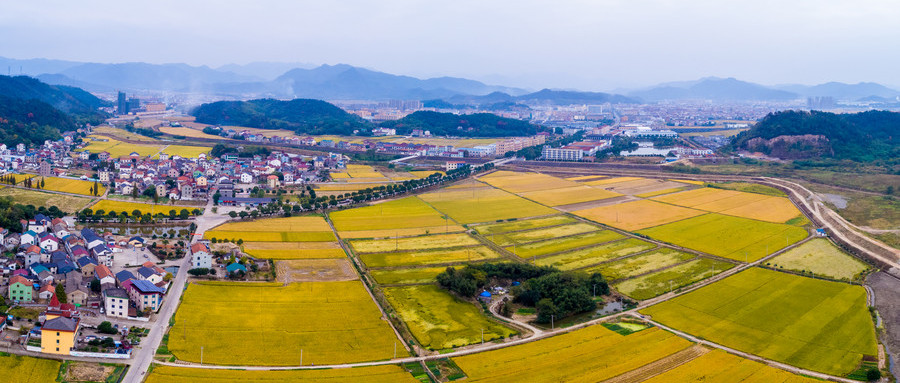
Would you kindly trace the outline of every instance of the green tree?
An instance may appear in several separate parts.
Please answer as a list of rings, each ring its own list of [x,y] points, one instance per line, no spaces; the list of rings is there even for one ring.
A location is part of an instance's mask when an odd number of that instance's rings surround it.
[[[60,283],[55,286],[55,294],[57,298],[60,303],[67,303],[67,296],[65,290],[65,286]]]

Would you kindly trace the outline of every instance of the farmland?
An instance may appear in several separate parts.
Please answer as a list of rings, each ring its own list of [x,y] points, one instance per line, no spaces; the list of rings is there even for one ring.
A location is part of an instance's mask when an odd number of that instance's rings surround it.
[[[339,282],[305,282],[286,285],[271,283],[194,283],[188,287],[174,319],[175,323],[169,334],[169,348],[178,359],[199,363],[200,347],[204,347],[203,363],[254,365],[300,365],[300,349],[304,352],[304,363],[327,364],[386,359],[392,357],[396,338],[389,325],[381,319],[381,314],[359,281]]]
[[[369,206],[333,212],[329,215],[337,231],[343,236],[348,234],[352,237],[357,237],[347,232],[358,231],[365,231],[372,237],[392,236],[397,229],[417,229],[449,226],[448,222],[441,214],[417,197],[407,197],[400,199],[379,203]]]
[[[684,382],[695,381],[724,382],[756,382],[779,383],[807,383],[821,382],[819,380],[792,374],[786,371],[754,361],[738,357],[721,350],[714,350],[697,358],[651,378],[644,382],[653,383]]]
[[[670,268],[623,281],[612,285],[616,290],[634,299],[640,300],[649,299],[713,276],[731,268],[735,264],[708,258],[699,258]]]
[[[653,251],[590,268],[585,271],[592,273],[599,272],[608,280],[613,281],[628,278],[673,265],[691,260],[695,257],[693,254],[686,253],[675,250],[664,248]]]
[[[499,258],[501,256],[486,246],[474,246],[465,248],[449,249],[423,250],[420,249],[396,252],[374,253],[364,253],[359,255],[359,258],[369,267],[413,266],[475,261]],[[430,237],[417,237],[416,238],[426,239]]]
[[[87,198],[77,197],[67,195],[48,193],[36,191],[9,187],[0,189],[0,197],[9,197],[16,203],[24,205],[32,205],[36,207],[44,206],[45,207],[56,206],[62,211],[71,213],[83,209],[91,200]]]
[[[464,224],[531,217],[554,214],[555,210],[524,199],[515,195],[498,189],[478,187],[465,189],[445,189],[421,195],[420,198],[431,205],[437,210],[444,213],[459,223]]]
[[[711,188],[701,188],[667,195],[654,198],[654,200],[711,212],[777,223],[783,223],[802,215],[789,199],[769,195]]]
[[[867,265],[842,251],[825,238],[816,238],[773,258],[770,262],[772,267],[796,271],[805,271],[813,274],[830,278],[850,280],[869,269]]]
[[[194,129],[187,127],[174,127],[164,126],[159,128],[160,131],[167,134],[195,138],[203,138],[210,139],[227,140],[231,140],[220,136],[207,134],[202,132],[202,130]]]
[[[460,234],[443,234],[424,236],[391,239],[369,240],[350,240],[351,247],[357,252],[364,253],[374,253],[396,251],[421,250],[458,247],[479,245],[481,243],[466,234],[458,233]]]
[[[103,199],[90,207],[94,211],[102,210],[108,213],[112,211],[119,212],[128,212],[130,215],[134,210],[138,210],[144,213],[151,213],[152,215],[161,214],[169,214],[171,210],[175,210],[177,214],[183,209],[190,211],[198,207],[155,204],[151,204]]]
[[[370,270],[370,273],[379,284],[403,284],[430,283],[435,281],[435,276],[447,269],[444,267],[429,267],[425,268],[415,268],[388,270]]]
[[[11,355],[6,355],[0,356],[0,375],[4,380],[9,382],[32,383],[40,383],[57,381],[61,363],[56,360],[34,358],[25,356]]]
[[[565,251],[620,239],[625,236],[609,230],[601,230],[583,234],[561,238],[529,243],[521,246],[515,245],[506,247],[505,249],[522,258],[528,258]]]
[[[33,179],[34,186],[43,181],[44,185],[42,189],[46,190],[70,193],[88,196],[95,196],[91,191],[95,186],[95,182],[77,179],[62,178],[54,177],[37,177]],[[98,189],[97,195],[103,195],[107,189],[102,184],[97,183]]]
[[[571,224],[525,231],[521,231],[496,235],[489,235],[491,241],[501,246],[509,246],[513,244],[519,244],[556,238],[600,230],[595,226],[583,223],[575,223]]]
[[[209,154],[211,147],[196,146],[176,145],[170,145],[165,147],[160,152],[165,153],[171,156],[178,156],[186,158],[197,158],[201,154]]]
[[[618,334],[602,326],[597,325],[523,345],[455,358],[455,362],[469,376],[466,381],[479,382],[551,381],[556,382],[570,381],[597,382],[614,377],[690,347],[691,342],[667,332],[654,328],[643,330],[624,336]]]
[[[803,277],[757,268],[752,268],[677,298],[642,310],[641,312],[666,325],[729,347],[800,367],[836,375],[844,375],[854,371],[864,355],[877,355],[874,326],[866,305],[866,292],[863,287]]]
[[[495,187],[514,193],[530,192],[542,190],[546,190],[573,187],[578,187],[577,183],[538,173],[522,173],[506,171],[497,171],[480,177],[481,180]]]
[[[548,206],[556,206],[586,202],[606,199],[620,196],[620,194],[613,192],[582,185],[577,186],[521,193],[519,195],[523,197]]]
[[[573,214],[601,223],[626,230],[637,230],[660,225],[704,214],[702,211],[645,200],[628,202],[576,211]]]
[[[297,217],[264,219],[254,221],[226,223],[212,230],[205,232],[204,238],[241,239],[245,242],[335,242],[336,238],[324,218],[316,216],[301,216]],[[271,231],[275,228],[279,231]]]
[[[133,152],[137,152],[140,157],[149,157],[159,152],[163,147],[163,145],[155,144],[140,144],[142,145],[131,144],[108,137],[94,136],[90,136],[85,140],[89,144],[83,149],[92,153],[108,152],[111,158],[116,158],[129,155]]]
[[[398,382],[419,383],[410,373],[395,365],[378,366],[337,369],[290,370],[266,371],[221,370],[184,368],[157,365],[147,379],[147,383],[257,383],[280,382],[329,383],[353,383],[363,381],[375,383],[391,383]]]
[[[514,335],[515,331],[489,319],[482,312],[481,308],[467,302],[461,301],[434,285],[422,285],[420,286],[390,287],[383,289],[386,297],[421,345],[427,348],[436,350],[457,347],[481,341],[481,329],[484,329],[484,340],[489,341]]]
[[[807,237],[807,231],[801,227],[765,222],[713,213],[643,230],[639,233],[680,246],[739,261],[751,262]]]
[[[634,238],[627,238],[627,239],[569,252],[558,254],[536,259],[533,263],[540,265],[554,266],[563,270],[569,270],[576,269],[632,254],[654,248],[654,244]]]
[[[510,222],[489,224],[475,226],[476,230],[483,235],[487,235],[515,231],[533,229],[543,227],[572,223],[576,222],[576,220],[566,216],[559,215],[550,217],[527,219],[529,220],[518,220]]]

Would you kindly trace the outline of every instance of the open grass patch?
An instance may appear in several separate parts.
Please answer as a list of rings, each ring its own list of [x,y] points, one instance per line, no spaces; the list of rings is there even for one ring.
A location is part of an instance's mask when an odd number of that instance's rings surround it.
[[[0,197],[8,197],[12,199],[14,203],[18,203],[24,205],[32,205],[36,207],[47,207],[56,206],[61,210],[65,212],[71,213],[82,210],[92,199],[65,195],[41,192],[33,190],[5,187],[0,190]]]

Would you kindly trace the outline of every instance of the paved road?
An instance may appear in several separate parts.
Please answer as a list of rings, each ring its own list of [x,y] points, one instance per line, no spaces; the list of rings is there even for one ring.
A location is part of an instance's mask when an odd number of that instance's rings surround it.
[[[186,285],[189,267],[191,259],[187,254],[182,261],[177,274],[173,280],[169,291],[164,299],[163,306],[156,315],[156,320],[150,329],[149,335],[142,343],[141,348],[133,353],[131,366],[122,381],[126,383],[139,383],[144,380],[146,372],[152,363],[156,350],[168,328],[169,322],[177,308]],[[212,198],[204,210],[204,214],[196,219],[197,229],[192,243],[200,239],[205,231],[227,220],[228,217],[221,216],[212,212]]]

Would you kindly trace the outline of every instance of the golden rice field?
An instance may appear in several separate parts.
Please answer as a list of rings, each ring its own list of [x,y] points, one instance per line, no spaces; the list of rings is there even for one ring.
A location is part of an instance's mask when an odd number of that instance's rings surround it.
[[[377,253],[364,253],[359,255],[360,260],[369,267],[415,266],[476,261],[491,259],[501,258],[501,255],[485,246],[474,246],[470,247],[453,249],[417,250],[395,252]]]
[[[194,129],[187,127],[175,127],[163,126],[159,128],[161,132],[172,135],[196,138],[218,139],[225,140],[230,140],[227,138],[223,137],[204,133],[200,130]]]
[[[477,231],[484,235],[496,234],[522,230],[533,229],[543,227],[565,224],[577,222],[574,218],[562,215],[529,219],[525,220],[517,220],[510,222],[487,224],[474,226]]]
[[[607,176],[597,175],[587,175],[583,176],[580,176],[564,178],[567,180],[572,181],[579,181],[581,182],[597,180],[605,178],[607,178]]]
[[[343,250],[337,242],[246,242],[243,246],[243,251],[255,258],[264,259],[286,260],[307,259],[340,258],[344,258],[346,255]],[[274,246],[268,244],[277,245],[287,245],[282,247]]]
[[[375,253],[397,251],[422,250],[444,248],[449,248],[480,245],[480,242],[468,235],[463,233],[456,234],[442,234],[423,236],[388,239],[368,240],[351,240],[350,244],[355,251],[361,253]]]
[[[414,197],[407,197],[400,199],[374,204],[369,206],[332,212],[329,215],[336,229],[341,235],[349,231],[365,231],[416,228],[443,226],[449,224],[443,215],[418,198]]]
[[[665,372],[643,381],[649,383],[689,382],[731,382],[738,383],[742,382],[775,383],[809,383],[822,382],[819,380],[793,374],[787,371],[733,355],[721,350],[715,349],[707,353]]]
[[[637,177],[619,177],[605,178],[595,180],[589,180],[582,183],[589,185],[596,186],[626,182],[639,180],[643,180],[645,178]]]
[[[639,200],[617,204],[603,206],[582,210],[574,211],[573,214],[611,226],[626,230],[637,230],[669,223],[704,214],[705,212],[697,210],[665,204],[648,200]]]
[[[525,173],[506,171],[497,171],[481,177],[479,179],[495,187],[514,193],[532,192],[543,190],[575,187],[579,186],[576,182],[570,181],[547,175],[538,173]]]
[[[617,240],[625,237],[621,234],[608,230],[601,230],[583,234],[538,242],[534,242],[522,245],[507,246],[505,249],[522,258],[528,258],[561,252],[602,243]]]
[[[222,239],[241,239],[245,242],[323,242],[336,241],[336,238],[332,232],[323,232],[319,231],[307,232],[277,232],[245,231],[211,230],[213,231],[205,231],[204,238],[209,239],[215,238]]]
[[[691,261],[669,268],[622,281],[612,285],[616,290],[636,300],[650,299],[676,289],[689,285],[716,275],[735,266],[731,263],[709,258],[700,257]]]
[[[175,210],[177,214],[183,209],[190,211],[199,208],[195,206],[179,206],[173,205],[151,204],[123,201],[103,199],[90,207],[94,211],[102,210],[106,212],[114,211],[119,212],[128,212],[130,215],[133,210],[139,210],[143,213],[150,213],[154,215],[159,213],[168,215],[171,210]]]
[[[83,149],[92,153],[108,152],[112,158],[116,158],[124,156],[129,156],[132,152],[136,152],[140,157],[149,157],[159,152],[164,146],[156,144],[137,145],[128,143],[107,137],[95,136],[89,136],[86,140],[89,144]]]
[[[428,267],[424,268],[411,268],[387,270],[378,270],[374,269],[368,271],[379,284],[405,284],[428,283],[434,282],[437,275],[446,270],[446,267]]]
[[[802,214],[789,199],[761,194],[743,192],[713,188],[701,188],[688,191],[658,197],[654,200],[706,211],[778,223],[783,223]]]
[[[243,239],[244,242],[333,242],[337,239],[324,218],[317,216],[299,216],[297,217],[262,219],[253,221],[237,222],[228,222],[204,233],[204,238]]]
[[[34,186],[42,181],[44,182],[43,190],[64,192],[94,197],[94,193],[90,193],[96,182],[92,181],[54,177],[41,177],[39,176],[34,178],[32,182]],[[103,185],[98,182],[97,184],[98,188],[97,196],[102,196],[106,189]]]
[[[320,184],[316,185],[316,191],[333,192],[350,192],[362,190],[369,188],[374,188],[380,186],[384,186],[386,183],[355,183],[351,184]]]
[[[642,198],[649,198],[662,195],[669,194],[677,192],[684,190],[683,188],[671,188],[669,189],[665,189],[653,191],[645,193],[637,194],[634,196]]]
[[[542,204],[550,206],[556,206],[580,203],[601,200],[621,196],[620,194],[614,192],[588,186],[578,185],[577,186],[520,193],[519,195],[523,197]]]
[[[662,330],[651,328],[623,336],[602,326],[595,325],[538,341],[516,346],[454,358],[455,363],[469,376],[465,381],[478,382],[601,382],[693,346],[691,342]]]
[[[556,226],[525,231],[521,231],[499,234],[492,234],[487,237],[493,242],[501,246],[507,246],[557,238],[601,230],[597,227],[589,224],[579,222],[571,224]]]
[[[169,145],[162,149],[161,153],[165,153],[171,156],[178,156],[186,158],[198,158],[200,154],[204,154],[209,155],[209,153],[212,148],[210,147],[196,146],[176,145]]]
[[[418,196],[439,211],[447,215],[459,223],[464,224],[549,215],[557,212],[552,209],[498,189],[488,188],[472,188],[468,189],[444,189]]]
[[[157,139],[136,133],[130,132],[124,129],[107,126],[98,126],[93,128],[93,133],[105,134],[109,134],[114,136],[115,138],[123,140],[144,141],[144,142],[153,143],[158,141]]]
[[[596,266],[584,270],[590,273],[601,273],[607,280],[612,281],[633,277],[666,267],[685,262],[695,258],[695,255],[667,248],[661,248],[656,250]]]
[[[283,382],[322,383],[354,383],[362,381],[376,383],[419,383],[412,375],[397,365],[390,365],[333,369],[285,370],[268,371],[248,370],[222,370],[187,368],[156,365],[148,377],[146,383],[260,383]]]
[[[514,335],[516,331],[486,317],[481,308],[471,303],[459,300],[435,285],[417,285],[415,286],[391,287],[384,288],[384,293],[391,305],[406,324],[412,334],[423,347],[434,350],[447,349],[480,342],[482,328],[485,342]]]
[[[684,247],[735,260],[743,262],[751,262],[784,248],[807,237],[809,233],[803,228],[789,225],[772,223],[713,213],[643,230],[639,232],[650,237]]]
[[[4,381],[22,383],[41,383],[57,381],[57,377],[59,373],[61,364],[60,361],[54,360],[15,355],[9,355],[7,356],[0,356],[0,376]]]
[[[179,360],[200,362],[200,347],[203,347],[203,363],[226,365],[300,365],[300,350],[303,349],[303,364],[336,364],[388,359],[393,357],[395,343],[399,342],[389,324],[381,318],[381,313],[359,281],[311,282],[294,283],[283,286],[279,283],[250,283],[204,282],[191,284],[186,290],[181,304],[174,318],[175,323],[169,333],[168,348]]]
[[[815,238],[773,258],[767,262],[767,265],[788,270],[809,272],[815,275],[838,279],[851,280],[868,270],[869,266],[846,253],[842,251],[827,239],[821,238]]]
[[[465,231],[465,228],[459,225],[448,222],[450,224],[445,225],[424,227],[388,229],[374,230],[360,230],[340,232],[341,238],[346,239],[375,238],[410,236],[433,234],[455,233]]]
[[[5,187],[0,190],[0,197],[9,197],[16,203],[38,207],[43,206],[48,208],[52,206],[56,206],[61,210],[65,212],[71,213],[82,210],[91,202],[92,199],[59,194],[48,193],[27,189]]]
[[[542,258],[537,258],[533,263],[544,266],[553,266],[563,270],[569,270],[576,269],[636,253],[654,248],[654,244],[634,238],[629,238],[624,240],[609,243],[584,249],[549,256]]]
[[[641,310],[642,313],[665,325],[728,347],[799,367],[834,375],[843,376],[855,370],[865,355],[877,356],[877,344],[874,324],[867,307],[865,287],[798,276],[759,268],[751,268],[684,295]]]

